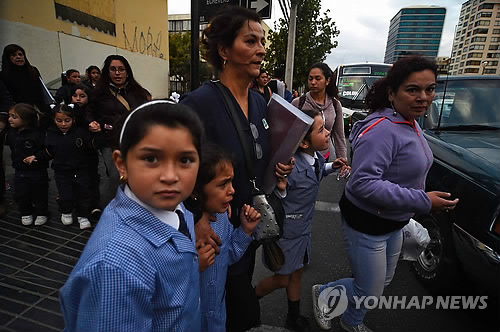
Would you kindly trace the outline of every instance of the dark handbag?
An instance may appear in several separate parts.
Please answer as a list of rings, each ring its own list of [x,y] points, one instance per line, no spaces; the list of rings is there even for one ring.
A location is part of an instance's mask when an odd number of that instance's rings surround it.
[[[229,110],[229,115],[235,126],[240,141],[246,164],[247,169],[253,189],[253,206],[261,215],[261,222],[257,226],[253,235],[256,241],[260,243],[274,242],[280,238],[282,234],[282,227],[285,215],[280,199],[273,194],[267,195],[256,186],[256,177],[252,166],[253,164],[250,149],[245,142],[246,142],[241,122],[237,118],[237,111],[233,101],[230,96],[230,92],[220,81],[216,81],[215,84],[222,94],[224,98],[226,105]]]

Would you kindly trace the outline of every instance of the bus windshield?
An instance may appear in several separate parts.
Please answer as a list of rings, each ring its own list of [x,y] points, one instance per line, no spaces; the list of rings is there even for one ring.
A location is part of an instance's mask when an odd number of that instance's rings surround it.
[[[366,95],[371,85],[377,80],[385,76],[391,65],[387,64],[372,64],[369,63],[365,64],[340,65],[336,70],[337,84],[340,100],[344,107],[351,108],[360,109],[364,108],[364,103]]]

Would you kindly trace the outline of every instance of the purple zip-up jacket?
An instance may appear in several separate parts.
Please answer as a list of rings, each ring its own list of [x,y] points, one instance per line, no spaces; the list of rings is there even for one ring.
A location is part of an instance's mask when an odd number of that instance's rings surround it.
[[[404,119],[398,112],[395,116],[393,109],[386,109],[372,113],[363,120],[356,122],[353,128],[349,139],[354,153],[352,163],[352,173],[345,187],[345,194],[348,200],[358,207],[381,218],[399,221],[407,220],[417,213],[428,213],[431,208],[431,202],[425,191],[425,179],[433,161],[433,156],[420,127],[415,120],[412,124]]]

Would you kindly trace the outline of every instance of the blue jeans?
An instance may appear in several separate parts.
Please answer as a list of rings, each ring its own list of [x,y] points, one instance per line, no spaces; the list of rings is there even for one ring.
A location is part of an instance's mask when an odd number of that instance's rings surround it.
[[[342,215],[342,222],[344,234],[344,240],[350,263],[352,272],[354,277],[341,279],[321,286],[320,291],[328,287],[334,287],[338,285],[343,285],[346,289],[346,294],[349,300],[347,309],[342,315],[342,320],[349,325],[358,325],[363,323],[364,317],[368,310],[364,305],[364,301],[359,309],[356,309],[356,304],[354,297],[360,298],[362,296],[381,296],[385,287],[391,282],[395,272],[402,245],[402,231],[398,230],[387,234],[379,235],[371,235],[356,231],[347,224]]]

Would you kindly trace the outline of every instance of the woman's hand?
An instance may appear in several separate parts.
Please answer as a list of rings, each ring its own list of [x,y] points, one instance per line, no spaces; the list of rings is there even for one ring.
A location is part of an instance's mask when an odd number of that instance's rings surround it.
[[[93,120],[90,124],[89,122],[89,131],[92,132],[99,132],[101,131],[100,124],[98,122],[94,121]]]
[[[199,257],[199,272],[203,272],[205,270],[211,265],[214,263],[215,255],[215,249],[209,244],[204,244],[200,241],[197,241],[196,245],[196,249]]]
[[[438,191],[431,191],[433,192],[428,192],[426,193],[430,199],[431,201],[431,210],[436,211],[445,211],[447,212],[454,209],[459,201],[459,199],[457,198],[453,200],[445,199],[451,197],[451,193],[442,192]]]
[[[208,214],[204,213],[202,217],[195,225],[195,229],[196,243],[200,242],[203,246],[208,245],[212,246],[215,251],[215,254],[218,254],[220,251],[219,247],[222,243],[219,237],[213,230],[209,224]]]
[[[240,215],[241,226],[243,231],[248,235],[252,234],[255,228],[260,221],[261,217],[261,214],[256,210],[252,207],[246,204],[244,204],[241,210]]]
[[[279,190],[282,191],[286,189],[286,183],[287,185],[286,179],[292,172],[294,167],[295,161],[296,160],[292,157],[289,163],[285,165],[286,164],[278,163],[275,167],[275,175],[277,179],[277,185],[276,185]]]
[[[23,159],[23,162],[27,164],[31,165],[32,163],[37,161],[35,156],[33,155],[31,156],[29,156]]]

